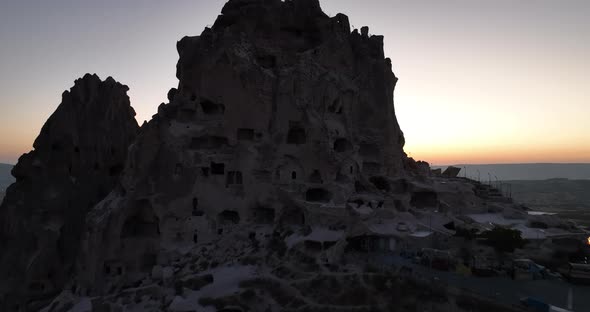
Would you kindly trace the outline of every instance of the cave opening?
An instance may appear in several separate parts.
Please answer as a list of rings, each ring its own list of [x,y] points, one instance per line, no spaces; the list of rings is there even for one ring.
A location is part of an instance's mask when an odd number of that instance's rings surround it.
[[[376,188],[380,190],[389,192],[391,188],[389,183],[387,179],[385,177],[381,176],[373,176],[375,177],[371,177],[369,180]]]
[[[254,139],[254,129],[242,128],[238,129],[237,130],[237,140],[240,141],[253,141]]]
[[[291,125],[291,126],[288,132],[287,139],[287,143],[289,144],[293,144],[298,145],[307,143],[306,142],[306,134],[305,129],[298,125]]]
[[[226,187],[228,187],[230,185],[242,185],[243,183],[242,171],[228,171],[228,173],[226,177]]]
[[[339,99],[335,99],[329,107],[328,105],[328,112],[337,114],[341,114],[342,112],[342,107]]]
[[[323,183],[322,175],[318,169],[315,169],[311,175],[310,174],[309,181],[310,183],[321,184]]]
[[[218,222],[223,225],[232,224],[237,224],[240,222],[240,218],[239,213],[235,211],[225,210],[218,214]]]
[[[299,226],[305,224],[305,216],[304,209],[300,207],[293,205],[289,205],[282,210],[280,214],[280,223],[284,225],[295,225]]]
[[[320,202],[325,203],[329,202],[332,198],[332,193],[322,188],[311,188],[306,191],[306,196],[305,194],[306,201],[315,202]]]
[[[145,215],[137,214],[139,215],[134,215],[127,218],[123,226],[121,234],[121,238],[152,238],[160,236],[159,222],[158,218],[154,216],[148,217]]]
[[[260,224],[273,224],[275,219],[275,210],[272,208],[266,207],[261,205],[257,205],[251,209],[251,213],[252,219],[255,223]]]
[[[342,138],[338,138],[340,139],[335,140],[333,147],[336,152],[341,153],[347,152],[352,150],[353,148],[352,144],[346,139]]]
[[[413,192],[410,203],[413,207],[420,208],[433,208],[437,207],[438,203],[438,197],[436,193],[432,191],[421,191],[417,192]]]
[[[197,197],[194,197],[192,200],[192,216],[194,216],[199,217],[204,215],[204,211],[203,211],[198,208],[198,204],[199,202]]]
[[[200,103],[202,109],[204,114],[209,115],[218,115],[223,114],[225,110],[225,106],[222,104],[218,104],[206,99],[203,99]]]
[[[212,175],[224,175],[225,173],[225,164],[223,163],[219,163],[211,162],[210,169],[211,169],[210,171]]]

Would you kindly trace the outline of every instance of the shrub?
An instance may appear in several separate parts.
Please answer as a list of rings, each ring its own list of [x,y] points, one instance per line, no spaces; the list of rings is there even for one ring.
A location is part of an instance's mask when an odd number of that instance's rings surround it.
[[[484,232],[479,236],[486,239],[486,243],[495,249],[499,252],[513,252],[517,248],[522,248],[527,242],[521,238],[521,231],[496,226],[494,229]]]
[[[478,233],[478,230],[474,228],[468,229],[464,227],[462,227],[456,226],[455,232],[455,236],[458,237],[462,237],[466,239],[467,240],[471,240],[475,239]]]

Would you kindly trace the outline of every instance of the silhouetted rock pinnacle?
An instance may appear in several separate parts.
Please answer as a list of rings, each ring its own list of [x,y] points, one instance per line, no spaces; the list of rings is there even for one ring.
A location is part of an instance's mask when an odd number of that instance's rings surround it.
[[[62,102],[44,125],[34,144],[34,150],[21,156],[12,173],[17,180],[8,189],[0,210],[1,286],[5,301],[5,311],[11,310],[20,300],[37,300],[50,298],[61,290],[73,271],[81,236],[84,230],[86,213],[115,187],[126,160],[128,147],[138,133],[138,126],[134,118],[135,113],[126,94],[128,87],[117,82],[111,76],[102,82],[98,76],[88,74],[77,80],[71,89],[63,93]]]

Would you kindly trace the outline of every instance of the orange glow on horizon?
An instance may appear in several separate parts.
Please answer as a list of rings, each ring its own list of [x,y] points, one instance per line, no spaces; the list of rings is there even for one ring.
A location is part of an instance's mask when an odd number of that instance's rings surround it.
[[[519,1],[406,1],[375,1],[370,5],[350,0],[321,0],[322,8],[332,17],[339,11],[349,16],[351,25],[370,27],[370,32],[384,37],[384,55],[392,59],[392,70],[398,78],[394,95],[395,114],[406,139],[405,151],[411,157],[434,165],[522,163],[590,163],[590,90],[587,86],[590,69],[590,46],[587,39],[590,35],[587,18],[590,12],[589,1],[562,2],[546,0],[536,2],[532,15],[530,3]],[[140,125],[157,112],[158,104],[166,100],[169,88],[177,86],[176,65],[179,57],[174,43],[184,36],[198,35],[208,23],[213,23],[225,1],[182,1],[171,8],[163,2],[138,9],[132,5],[120,6],[115,12],[108,2],[98,2],[95,9],[89,10],[83,2],[70,3],[64,6],[46,1],[50,15],[25,1],[17,1],[3,9],[2,29],[15,29],[6,33],[0,65],[3,82],[0,86],[0,163],[16,163],[20,155],[29,151],[43,124],[61,101],[61,93],[73,86],[73,80],[87,72],[96,73],[103,79],[111,76],[130,87],[128,94]],[[102,23],[105,16],[113,17],[112,23]]]
[[[427,162],[432,165],[474,164],[510,164],[533,163],[590,163],[590,156],[565,158],[556,156],[554,157],[548,157],[545,155],[496,155],[495,157],[491,155],[480,155],[476,154],[472,155],[458,155],[454,154],[440,155],[416,154],[412,153],[408,155],[417,160],[422,160]]]
[[[537,147],[533,146],[510,147],[506,146],[489,147],[479,146],[472,148],[457,144],[456,146],[434,146],[431,148],[420,146],[414,146],[404,148],[407,154],[417,160],[421,160],[426,161],[433,165],[470,164],[491,164],[514,163],[590,163],[590,146]]]
[[[447,145],[443,143],[428,145],[428,143],[419,144],[411,144],[411,137],[404,149],[408,156],[418,160],[426,161],[432,165],[473,164],[531,163],[590,163],[590,144],[565,144],[561,146],[529,146],[519,145],[515,146],[505,145],[487,145],[485,141],[473,142],[456,142]],[[14,134],[11,141],[0,142],[0,163],[15,163],[22,154],[32,150],[32,144],[38,133],[30,128],[24,133]]]

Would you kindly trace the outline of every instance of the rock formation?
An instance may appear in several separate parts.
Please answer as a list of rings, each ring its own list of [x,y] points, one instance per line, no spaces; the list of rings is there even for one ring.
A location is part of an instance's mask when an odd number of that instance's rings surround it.
[[[8,188],[0,210],[0,271],[3,300],[2,311],[10,311],[27,301],[32,302],[53,296],[60,291],[73,272],[81,236],[84,231],[86,213],[115,187],[125,164],[128,146],[136,137],[138,126],[134,118],[135,113],[126,94],[128,87],[117,82],[111,76],[102,82],[98,76],[88,74],[76,81],[74,87],[63,93],[62,102],[44,125],[34,144],[34,150],[21,156],[12,173],[17,181]]]
[[[393,92],[397,79],[391,69],[391,61],[383,56],[383,36],[369,36],[366,32],[350,31],[348,18],[341,14],[331,18],[322,12],[317,0],[279,1],[255,1],[234,0],[227,2],[212,28],[206,28],[199,37],[184,37],[177,45],[180,58],[177,66],[178,88],[169,91],[169,104],[162,104],[153,119],[144,128],[131,148],[121,187],[91,211],[80,270],[80,284],[84,292],[101,294],[117,285],[130,285],[140,280],[158,264],[162,264],[180,249],[211,242],[242,224],[265,224],[278,227],[297,225],[341,227],[348,216],[347,203],[359,192],[372,192],[391,209],[394,201],[387,201],[384,191],[389,190],[389,179],[404,176],[404,138],[394,115]]]
[[[87,76],[74,87],[35,143],[35,151],[22,157],[13,173],[19,181],[9,189],[3,208],[2,247],[15,252],[4,256],[3,268],[18,268],[11,277],[27,276],[26,288],[16,288],[27,294],[45,289],[64,289],[43,311],[351,311],[410,311],[447,308],[454,300],[445,300],[459,292],[388,272],[374,273],[368,252],[396,252],[437,246],[449,250],[455,226],[476,223],[465,215],[472,212],[499,213],[524,221],[527,216],[493,188],[458,178],[432,176],[428,163],[405,157],[403,136],[394,114],[393,93],[397,80],[383,51],[383,37],[369,34],[368,27],[352,30],[345,14],[330,17],[323,13],[317,0],[229,0],[211,28],[206,28],[199,37],[185,37],[176,44],[180,58],[177,67],[178,87],[169,91],[167,100],[133,140],[136,129],[123,87],[110,79],[102,83],[95,77]],[[474,310],[476,300],[455,311]]]

